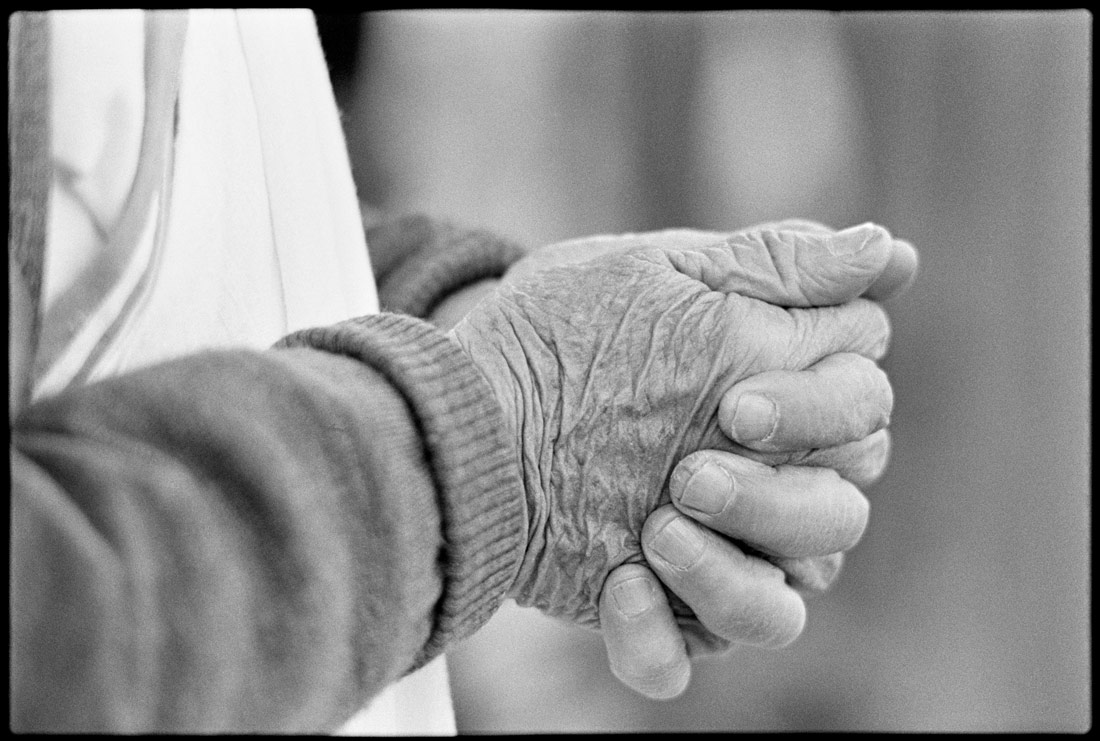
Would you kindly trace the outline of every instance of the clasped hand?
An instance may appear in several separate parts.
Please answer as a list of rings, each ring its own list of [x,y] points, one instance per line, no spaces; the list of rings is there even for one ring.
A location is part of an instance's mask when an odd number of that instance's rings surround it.
[[[725,649],[735,642],[777,647],[795,640],[806,622],[801,592],[825,589],[839,571],[840,555],[857,543],[867,525],[868,502],[859,489],[881,476],[889,447],[886,429],[894,400],[888,380],[876,364],[888,346],[889,322],[875,300],[896,293],[912,280],[917,258],[911,247],[870,223],[837,233],[809,222],[787,222],[728,235],[684,230],[580,240],[546,248],[517,264],[500,290],[482,302],[451,331],[492,385],[516,440],[527,508],[527,548],[510,593],[518,603],[603,631],[613,671],[628,685],[654,698],[681,693],[690,675],[689,655]]]

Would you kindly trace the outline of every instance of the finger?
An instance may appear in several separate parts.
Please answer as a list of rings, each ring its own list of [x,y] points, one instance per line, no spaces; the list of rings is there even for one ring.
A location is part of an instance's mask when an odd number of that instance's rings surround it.
[[[881,274],[863,295],[867,298],[878,301],[883,301],[901,295],[912,285],[916,278],[919,270],[919,259],[917,251],[910,243],[903,240],[894,239],[890,260]]]
[[[662,583],[662,587],[667,601],[677,622],[689,658],[695,658],[725,653],[736,647],[732,642],[715,634],[702,625],[692,609],[681,598]]]
[[[782,365],[787,369],[804,369],[819,362],[827,356],[839,353],[854,353],[875,361],[882,359],[888,350],[891,333],[889,317],[879,304],[861,297],[842,305],[810,309],[792,308],[785,311],[791,320],[785,332],[779,332],[774,340],[784,342],[785,358]]]
[[[789,458],[789,463],[793,465],[822,467],[834,470],[843,478],[861,489],[865,489],[878,481],[884,473],[888,464],[891,447],[891,437],[888,429],[883,429],[861,440],[830,448],[824,448],[811,451]]]
[[[852,548],[864,534],[868,520],[869,504],[865,496],[852,484],[831,469],[808,466],[769,466],[732,453],[709,449],[687,456],[674,468],[669,485],[672,502],[680,510],[703,525],[768,555],[791,558],[825,555]]]
[[[916,278],[919,266],[919,256],[912,244],[904,240],[894,238],[891,247],[890,259],[882,273],[861,296],[872,300],[883,301],[901,295],[912,285]],[[777,231],[799,231],[825,235],[835,234],[837,230],[815,221],[796,218],[762,224],[752,228],[756,230],[770,229]]]
[[[804,370],[818,363],[828,356],[840,353],[853,353],[875,361],[884,357],[889,346],[891,331],[889,318],[879,303],[859,298],[842,305],[808,309],[798,308],[785,309],[769,304],[733,295],[726,297],[723,308],[730,366],[743,368],[740,378],[734,377],[733,382],[762,372],[776,370]],[[744,346],[750,342],[756,349],[748,366],[744,368]]]
[[[727,294],[737,294],[785,307],[808,307],[840,304],[858,297],[874,284],[891,261],[894,241],[886,228],[868,223],[833,233],[757,228],[735,233],[718,245],[699,249],[671,250],[667,252],[668,259],[678,271],[704,283],[712,290]]]
[[[599,604],[600,624],[612,673],[627,686],[652,699],[668,699],[681,695],[690,680],[691,668],[684,639],[658,579],[646,566],[639,564],[624,564],[611,572],[604,585]]]
[[[785,465],[812,466],[833,469],[843,478],[861,489],[865,489],[878,481],[882,476],[888,464],[891,447],[890,431],[883,429],[861,440],[833,447],[793,452],[763,452],[732,443],[728,452],[774,467]]]
[[[827,357],[803,371],[769,371],[752,376],[732,386],[722,397],[719,408],[719,426],[728,437],[745,446],[768,451],[795,451],[834,446],[862,439],[888,425],[894,402],[893,392],[887,376],[873,361],[853,353],[839,353]]]
[[[899,296],[909,289],[916,279],[919,269],[919,256],[913,245],[907,241],[894,238],[891,247],[890,259],[880,275],[861,296],[877,301],[882,301]],[[794,218],[773,222],[769,222],[753,228],[757,230],[769,229],[777,231],[799,231],[825,235],[835,234],[837,230],[812,220]]]
[[[798,593],[786,584],[784,571],[761,558],[747,555],[728,540],[712,532],[680,513],[671,505],[665,505],[652,512],[643,527],[642,548],[650,566],[666,586],[682,598],[709,631],[733,642],[775,648],[787,645],[797,638],[805,627],[806,613],[804,603]]]
[[[836,582],[842,569],[845,554],[839,552],[823,556],[807,557],[795,559],[785,558],[772,558],[772,562],[787,574],[787,583],[799,593],[805,597],[825,592]]]

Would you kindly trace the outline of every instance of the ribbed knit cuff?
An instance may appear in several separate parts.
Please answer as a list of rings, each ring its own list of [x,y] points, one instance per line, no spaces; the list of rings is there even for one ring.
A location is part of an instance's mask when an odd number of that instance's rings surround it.
[[[412,215],[383,223],[368,230],[367,235],[368,244],[376,244],[387,253],[397,252],[406,256],[393,268],[379,278],[379,300],[384,311],[398,312],[426,319],[438,304],[450,294],[479,280],[501,277],[510,266],[525,254],[519,244],[484,230],[464,229],[444,220],[435,220],[422,215]]]
[[[444,593],[438,605],[432,633],[416,663],[418,667],[440,653],[450,643],[470,635],[486,622],[502,603],[518,569],[526,543],[526,517],[516,447],[491,388],[461,348],[438,329],[422,320],[396,314],[382,314],[357,318],[331,326],[299,331],[278,342],[279,347],[309,347],[358,359],[381,373],[400,391],[414,412],[439,496],[444,542],[443,555]]]

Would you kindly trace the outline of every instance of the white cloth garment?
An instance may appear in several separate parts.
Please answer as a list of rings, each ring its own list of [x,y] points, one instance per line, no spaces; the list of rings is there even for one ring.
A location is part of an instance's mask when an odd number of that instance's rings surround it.
[[[377,297],[339,118],[312,15],[302,10],[211,10],[165,11],[55,11],[51,17],[51,123],[53,168],[41,308],[43,325],[32,395],[37,396],[199,350],[220,347],[266,348],[289,332],[378,311]],[[389,688],[340,730],[345,735],[454,735],[456,731],[445,662],[442,657]]]

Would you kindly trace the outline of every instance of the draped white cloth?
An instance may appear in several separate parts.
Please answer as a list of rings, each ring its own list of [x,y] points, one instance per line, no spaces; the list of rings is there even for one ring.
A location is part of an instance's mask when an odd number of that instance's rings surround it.
[[[249,10],[131,11],[56,11],[51,18],[51,125],[53,170],[42,295],[42,338],[35,365],[35,397],[202,349],[233,346],[264,349],[289,332],[378,311],[377,297],[340,122],[312,14],[301,10]],[[341,734],[388,735],[454,735],[455,726],[445,662],[443,657],[391,687],[343,727]]]

